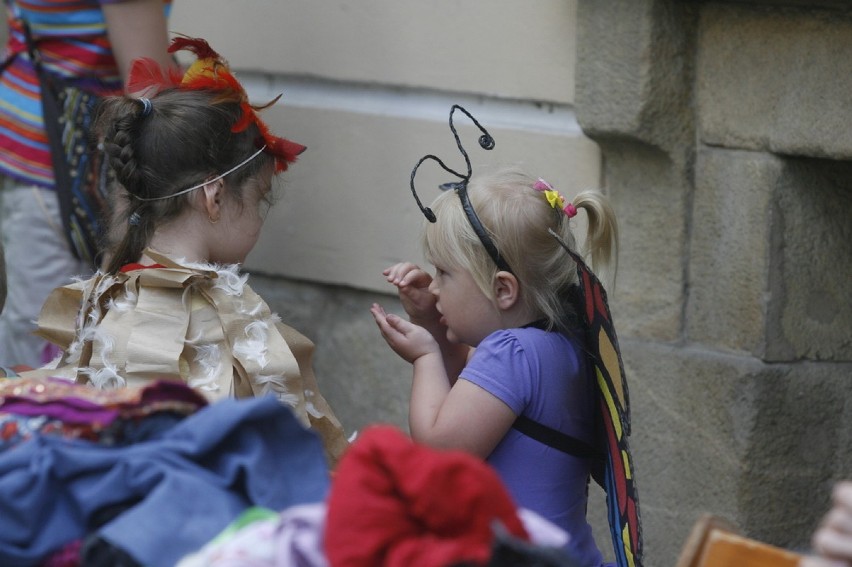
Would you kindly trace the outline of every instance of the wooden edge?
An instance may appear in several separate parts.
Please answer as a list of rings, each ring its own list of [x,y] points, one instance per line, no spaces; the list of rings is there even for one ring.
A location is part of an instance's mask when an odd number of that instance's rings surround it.
[[[723,518],[707,513],[701,515],[694,525],[683,546],[675,567],[697,567],[702,556],[709,536],[714,531],[733,533],[737,533],[736,528],[729,522]]]
[[[737,565],[756,567],[797,567],[801,558],[797,553],[733,533],[715,529],[711,529],[709,535],[705,540],[705,548],[702,552],[700,566],[705,567],[723,567]]]

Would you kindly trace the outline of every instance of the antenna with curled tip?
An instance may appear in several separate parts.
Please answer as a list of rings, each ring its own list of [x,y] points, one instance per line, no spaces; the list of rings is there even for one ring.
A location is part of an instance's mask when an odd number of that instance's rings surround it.
[[[463,112],[479,129],[483,133],[478,139],[479,145],[486,150],[492,150],[495,146],[495,141],[485,128],[465,109],[459,105],[452,105],[449,117],[449,125],[459,150],[464,159],[467,172],[463,174],[449,167],[439,158],[433,154],[429,154],[421,158],[413,168],[410,179],[410,188],[419,208],[429,222],[435,223],[437,219],[433,211],[428,207],[424,207],[415,189],[415,176],[420,166],[426,161],[430,160],[436,162],[441,168],[458,178],[459,181],[444,183],[439,187],[443,190],[455,190],[460,199],[464,211],[474,231],[490,256],[500,270],[512,273],[511,268],[502,256],[477,215],[469,199],[467,191],[468,183],[472,175],[472,168],[469,156],[462,143],[453,120],[456,110]]]

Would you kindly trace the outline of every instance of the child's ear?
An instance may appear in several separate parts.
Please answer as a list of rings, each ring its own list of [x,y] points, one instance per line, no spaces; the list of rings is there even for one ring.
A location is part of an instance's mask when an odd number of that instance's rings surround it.
[[[206,184],[201,188],[204,209],[207,214],[209,221],[215,223],[220,219],[222,208],[222,203],[224,196],[224,183],[221,179],[217,179]]]
[[[520,289],[518,280],[514,275],[506,271],[500,271],[495,275],[494,284],[494,294],[498,308],[502,310],[507,310],[516,305],[520,297]]]

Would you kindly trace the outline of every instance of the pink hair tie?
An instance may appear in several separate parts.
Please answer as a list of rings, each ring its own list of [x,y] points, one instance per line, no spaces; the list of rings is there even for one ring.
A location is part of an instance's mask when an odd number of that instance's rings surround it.
[[[547,182],[541,178],[540,178],[534,183],[533,188],[544,193],[547,200],[553,209],[560,208],[569,219],[577,215],[577,208],[571,203],[566,201],[564,197]]]
[[[535,182],[533,186],[535,190],[542,191],[553,190],[552,186],[544,180],[542,178],[538,178],[536,182]]]

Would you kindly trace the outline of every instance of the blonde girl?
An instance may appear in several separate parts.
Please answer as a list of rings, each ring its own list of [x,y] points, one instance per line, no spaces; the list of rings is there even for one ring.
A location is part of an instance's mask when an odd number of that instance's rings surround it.
[[[409,423],[413,439],[436,447],[465,450],[486,460],[496,469],[519,505],[534,510],[571,533],[569,553],[583,565],[602,565],[602,557],[586,520],[587,484],[594,460],[557,450],[521,432],[517,425],[520,418],[554,429],[590,448],[596,445],[595,392],[584,350],[585,344],[577,312],[578,285],[576,266],[562,245],[577,249],[570,220],[581,209],[588,219],[586,246],[595,267],[611,267],[617,250],[617,227],[613,211],[604,195],[592,191],[580,193],[570,203],[546,182],[513,169],[491,175],[471,178],[461,199],[457,189],[442,193],[431,206],[436,222],[427,223],[423,241],[427,260],[435,266],[434,277],[412,263],[400,263],[385,270],[386,279],[397,288],[409,322],[374,305],[371,311],[386,341],[395,352],[414,366]],[[490,244],[483,243],[482,228]]]

